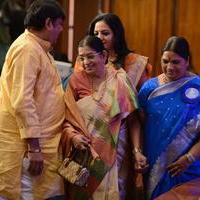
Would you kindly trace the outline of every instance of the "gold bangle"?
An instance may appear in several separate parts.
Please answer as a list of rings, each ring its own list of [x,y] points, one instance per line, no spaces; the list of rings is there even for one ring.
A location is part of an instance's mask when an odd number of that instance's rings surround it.
[[[187,158],[187,160],[191,163],[195,161],[196,160],[194,156],[189,152],[185,154]]]
[[[141,152],[143,151],[139,148],[141,147],[134,147],[132,151],[133,155],[134,154],[138,152],[142,153]]]

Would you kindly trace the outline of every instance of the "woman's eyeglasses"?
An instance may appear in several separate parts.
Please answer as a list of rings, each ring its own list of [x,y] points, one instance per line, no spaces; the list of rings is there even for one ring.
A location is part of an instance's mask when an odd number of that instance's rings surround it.
[[[99,52],[97,53],[89,54],[84,56],[80,55],[79,54],[78,58],[80,61],[84,61],[85,59],[90,60],[88,61],[94,60],[97,55],[102,54]]]

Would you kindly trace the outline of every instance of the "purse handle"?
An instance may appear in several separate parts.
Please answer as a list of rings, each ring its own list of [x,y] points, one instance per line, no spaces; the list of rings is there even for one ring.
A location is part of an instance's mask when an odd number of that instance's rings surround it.
[[[68,158],[69,158],[70,161],[75,159],[75,158],[78,154],[80,151],[84,152],[84,155],[82,160],[81,163],[82,166],[89,166],[90,160],[91,160],[90,157],[91,157],[90,154],[90,150],[88,148],[85,150],[80,150],[76,148],[73,148]]]

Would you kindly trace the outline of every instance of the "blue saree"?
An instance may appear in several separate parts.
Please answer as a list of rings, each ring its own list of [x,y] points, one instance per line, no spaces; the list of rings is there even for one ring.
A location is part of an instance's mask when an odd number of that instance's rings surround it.
[[[180,185],[186,182],[200,177],[200,159],[193,162],[187,170],[179,176],[171,177],[167,171],[166,167],[188,151],[200,138],[200,77],[195,75],[191,75],[161,86],[158,83],[158,78],[151,79],[144,84],[139,93],[139,101],[141,109],[145,112],[147,117],[145,122],[144,141],[144,153],[148,160],[149,166],[149,170],[147,174],[146,186],[148,199],[153,199],[168,191],[175,186]]]

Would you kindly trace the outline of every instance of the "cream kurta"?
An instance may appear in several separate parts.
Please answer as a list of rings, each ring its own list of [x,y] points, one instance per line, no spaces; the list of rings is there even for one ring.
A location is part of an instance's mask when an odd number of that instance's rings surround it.
[[[20,188],[22,160],[27,149],[27,144],[24,139],[27,138],[39,138],[45,165],[44,171],[41,177],[32,178],[33,186],[33,191],[36,189],[34,200],[41,200],[51,196],[58,195],[63,193],[63,184],[61,178],[56,174],[57,167],[60,161],[60,156],[58,153],[58,146],[60,139],[62,125],[65,115],[65,106],[63,96],[63,92],[60,79],[52,57],[48,52],[51,46],[49,42],[42,40],[26,30],[11,46],[7,54],[1,77],[0,102],[0,189],[0,195],[15,200],[20,199]]]

